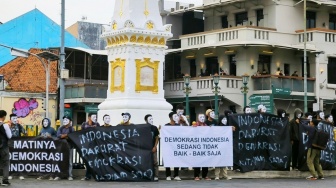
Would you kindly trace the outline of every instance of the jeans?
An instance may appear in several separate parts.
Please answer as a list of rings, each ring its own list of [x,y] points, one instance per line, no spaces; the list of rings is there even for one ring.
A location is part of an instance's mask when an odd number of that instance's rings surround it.
[[[157,152],[154,152],[153,154],[154,168],[154,177],[159,177],[159,170],[158,165]]]
[[[3,171],[3,180],[8,180],[9,172],[9,150],[8,146],[4,146],[4,147],[0,149],[0,167]]]
[[[73,151],[74,153],[73,149],[70,149],[69,156],[69,177],[72,177],[73,161]]]

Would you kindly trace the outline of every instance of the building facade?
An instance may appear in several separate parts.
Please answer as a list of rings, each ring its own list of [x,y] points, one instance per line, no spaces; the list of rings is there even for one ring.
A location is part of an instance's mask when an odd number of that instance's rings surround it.
[[[173,24],[172,31],[174,35],[173,39],[168,41],[170,49],[168,49],[165,61],[165,96],[168,101],[174,104],[185,102],[183,75],[191,75],[190,85],[192,89],[190,96],[191,119],[195,118],[197,113],[205,113],[206,109],[215,107],[214,100],[212,75],[222,72],[219,84],[220,89],[219,98],[219,114],[223,114],[224,110],[229,109],[239,112],[243,110],[242,75],[247,74],[251,77],[247,85],[249,89],[247,103],[256,108],[259,101],[255,99],[261,96],[272,99],[267,107],[269,112],[276,112],[276,109],[285,109],[288,113],[293,114],[295,108],[304,109],[304,18],[304,9],[303,2],[291,0],[238,0],[204,0],[201,7],[178,7],[169,11],[163,11],[163,21]],[[306,14],[307,36],[306,48],[307,56],[307,103],[308,111],[313,111],[319,109],[323,110],[327,113],[333,113],[336,87],[336,77],[333,73],[336,69],[336,14],[335,9],[336,3],[331,1],[313,1],[307,0]],[[293,74],[296,70],[297,75]]]

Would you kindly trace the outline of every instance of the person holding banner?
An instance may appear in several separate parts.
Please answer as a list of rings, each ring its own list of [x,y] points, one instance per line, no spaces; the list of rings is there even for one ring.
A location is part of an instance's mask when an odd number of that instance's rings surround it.
[[[196,124],[193,125],[193,127],[204,126],[208,126],[205,121],[205,115],[203,114],[198,114],[198,119],[196,123]],[[210,180],[212,179],[208,177],[208,172],[209,168],[207,167],[202,167],[202,178],[206,180]],[[200,167],[194,167],[194,179],[195,181],[199,181],[200,179],[199,177],[201,169]],[[207,110],[208,115],[211,112]],[[216,120],[211,119],[214,121]],[[215,126],[217,124],[216,122]]]
[[[206,125],[211,126],[218,125],[218,123],[215,119],[215,113],[212,109],[208,109],[205,114],[206,114],[207,118],[207,120],[205,122]]]
[[[10,128],[12,133],[12,137],[21,137],[21,135],[25,135],[26,137],[27,133],[22,125],[18,123],[18,118],[16,114],[10,114],[10,121],[11,119],[9,126],[10,124]],[[20,180],[24,180],[25,179],[24,177],[20,175],[19,178]],[[8,179],[12,179],[12,176],[9,176]]]
[[[222,171],[223,178],[227,180],[231,180],[232,178],[228,176],[227,169],[227,167],[215,167],[215,180],[220,180],[220,175]],[[219,126],[229,126],[228,124],[227,117],[223,115],[220,115],[219,118]],[[235,127],[233,126],[232,125],[232,130],[235,131]],[[243,111],[246,113],[249,113],[245,111],[247,110],[245,110]]]
[[[70,147],[69,158],[69,173],[68,180],[72,181],[73,179],[72,175],[72,171],[73,167],[72,168],[73,153],[72,149],[73,149],[70,143],[69,142],[68,134],[69,134],[75,131],[73,127],[71,126],[72,122],[71,118],[68,116],[64,116],[63,119],[63,126],[59,127],[58,131],[57,132],[57,137],[61,139],[65,139],[67,140]],[[60,180],[60,177],[57,176],[53,179],[56,180]]]
[[[158,163],[157,154],[157,148],[159,137],[159,133],[158,128],[154,125],[153,118],[151,114],[147,114],[144,118],[144,121],[145,119],[147,125],[150,125],[151,129],[153,144],[153,150],[152,148],[153,155],[154,173],[154,181],[158,181],[159,173]]]
[[[51,124],[50,119],[46,118],[45,117],[42,121],[42,128],[39,134],[39,136],[43,137],[44,138],[55,138],[57,137],[57,133],[55,129],[52,126],[51,128]],[[37,178],[37,180],[41,180],[47,177],[48,176],[41,176]],[[49,180],[53,180],[55,179],[51,176],[50,175]]]
[[[177,116],[178,114],[179,120],[178,124],[185,126],[189,126],[189,123],[187,117],[183,115],[184,111],[184,106],[182,104],[178,104],[176,108],[177,108],[176,112]]]
[[[180,123],[180,117],[174,112],[170,112],[169,114],[170,122],[165,125],[166,126],[180,126],[179,121]],[[174,180],[179,181],[181,181],[181,178],[179,176],[179,167],[174,167]],[[170,181],[171,179],[171,171],[170,167],[166,167],[168,168],[165,168],[166,178],[167,181]]]
[[[93,113],[89,113],[88,116],[88,121],[82,123],[81,127],[81,131],[82,130],[89,128],[95,127],[99,127],[100,125],[97,121],[97,114]],[[86,167],[86,172],[85,177],[80,180],[90,180],[92,175],[88,167]],[[72,153],[71,151],[70,153]]]
[[[252,110],[250,106],[245,106],[243,110],[244,112],[244,114],[248,114],[252,113]]]
[[[298,160],[299,142],[299,130],[300,120],[303,114],[301,110],[297,108],[294,112],[294,118],[289,122],[290,128],[290,136],[292,147],[292,170],[298,170],[298,164],[299,164]]]
[[[130,122],[131,117],[130,113],[126,112],[127,113],[123,113],[121,114],[123,119],[122,123],[117,126],[123,126],[134,125],[134,124]]]
[[[110,126],[110,116],[107,114],[106,113],[103,117],[104,125],[101,125],[105,127],[112,126],[111,124]]]
[[[2,186],[6,186],[10,185],[9,180],[8,182],[9,172],[9,151],[8,142],[11,137],[12,137],[12,133],[8,124],[4,123],[4,121],[7,115],[7,112],[3,110],[0,110],[0,161],[2,172],[3,172],[3,176],[1,184]]]

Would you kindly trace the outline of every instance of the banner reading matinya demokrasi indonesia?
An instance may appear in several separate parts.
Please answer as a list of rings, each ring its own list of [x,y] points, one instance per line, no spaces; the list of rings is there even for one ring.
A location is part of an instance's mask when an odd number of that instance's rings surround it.
[[[163,126],[161,129],[161,138],[163,162],[165,167],[215,167],[233,166],[233,151],[232,130],[232,126],[203,126],[195,127],[173,126]]]

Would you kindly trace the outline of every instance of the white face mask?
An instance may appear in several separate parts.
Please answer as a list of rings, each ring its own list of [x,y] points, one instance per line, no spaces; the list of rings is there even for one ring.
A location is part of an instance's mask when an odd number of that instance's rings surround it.
[[[50,122],[46,119],[44,119],[43,122],[43,127],[46,127],[44,128],[48,127],[49,123]],[[63,120],[63,122],[64,122],[64,121]]]
[[[96,123],[97,119],[97,116],[95,115],[91,115],[91,118],[92,122]]]
[[[174,122],[178,124],[179,122],[179,116],[176,114],[174,114],[173,117]]]
[[[17,124],[18,122],[18,118],[15,116],[11,118],[11,122],[14,124]]]
[[[105,124],[110,124],[110,116],[105,116],[103,121],[104,121]]]
[[[265,106],[263,106],[261,110],[263,113],[266,113],[266,109],[267,110]]]
[[[224,117],[221,122],[222,124],[226,125],[227,123],[227,119],[228,118]]]
[[[122,117],[123,119],[124,124],[125,123],[129,121],[129,116],[127,115],[123,115]]]
[[[212,119],[216,118],[215,117],[215,112],[213,111],[211,111],[210,114],[209,114]]]
[[[200,114],[198,117],[199,122],[204,123],[205,121],[205,115],[204,114]]]
[[[68,125],[70,122],[70,120],[66,118],[64,118],[63,121],[63,125]]]
[[[149,116],[147,120],[148,123],[152,125],[154,125],[153,121],[153,117],[151,116]]]
[[[246,108],[245,111],[246,114],[252,113],[252,109],[250,108]]]
[[[310,115],[306,118],[309,119],[311,122],[312,120],[312,115]]]
[[[319,115],[321,119],[324,119],[324,115],[325,117],[324,112],[320,112]]]
[[[176,111],[178,116],[179,116],[183,115],[184,111],[184,110],[177,109],[179,110]]]
[[[333,116],[330,115],[328,118],[328,121],[332,123],[333,121]]]
[[[282,117],[284,118],[286,114],[287,113],[282,113]]]
[[[299,113],[298,115],[297,113],[297,118],[301,119],[299,118],[301,118],[301,113]]]

